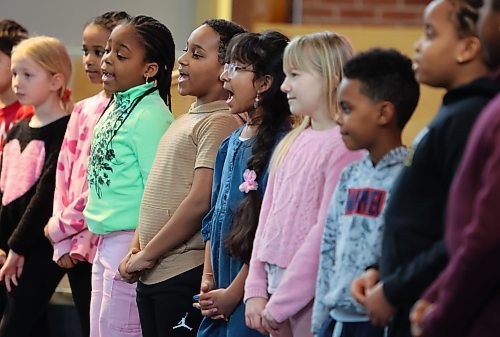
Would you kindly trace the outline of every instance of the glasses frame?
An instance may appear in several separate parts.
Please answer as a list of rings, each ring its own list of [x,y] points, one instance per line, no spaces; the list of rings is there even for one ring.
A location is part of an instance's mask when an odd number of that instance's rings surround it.
[[[244,71],[256,73],[256,71],[246,68],[251,66],[250,65],[245,67],[240,66],[235,63],[225,63],[224,66],[224,70],[227,74],[227,76],[229,79],[233,79],[238,71]]]

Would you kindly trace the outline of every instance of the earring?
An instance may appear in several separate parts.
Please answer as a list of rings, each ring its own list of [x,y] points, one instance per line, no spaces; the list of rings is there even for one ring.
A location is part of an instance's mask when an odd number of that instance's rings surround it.
[[[461,57],[457,57],[456,61],[458,61],[456,62],[460,64],[463,63],[463,58]]]
[[[148,83],[149,81],[149,76],[146,75],[146,81],[144,82]]]
[[[258,108],[260,100],[260,95],[261,94],[257,93],[257,97],[256,95],[253,105],[253,108],[256,109]]]

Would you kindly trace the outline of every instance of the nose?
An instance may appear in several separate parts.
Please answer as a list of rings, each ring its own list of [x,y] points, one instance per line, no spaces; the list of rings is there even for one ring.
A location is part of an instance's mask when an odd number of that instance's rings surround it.
[[[219,77],[219,79],[223,82],[229,82],[230,80],[229,76],[228,75],[228,70],[225,70],[225,68]]]
[[[184,52],[180,57],[179,55],[178,62],[178,63],[184,66],[187,65],[187,60],[186,56],[187,52]]]
[[[290,89],[288,81],[288,77],[285,77],[285,78],[283,82],[280,87],[280,90],[285,93],[289,92],[290,90]]]
[[[12,74],[12,76],[11,87],[15,90],[13,91],[17,91],[14,89],[17,89],[19,86],[19,77],[16,75]]]
[[[343,113],[341,108],[339,108],[336,113],[335,118],[335,122],[340,126],[342,126],[344,122],[343,117]]]
[[[423,40],[423,37],[420,37],[419,39],[414,42],[413,48],[415,52],[420,52],[422,40]]]

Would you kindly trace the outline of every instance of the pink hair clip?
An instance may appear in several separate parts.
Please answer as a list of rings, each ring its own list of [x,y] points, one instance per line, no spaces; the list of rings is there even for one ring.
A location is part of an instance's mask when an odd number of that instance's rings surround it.
[[[243,173],[244,182],[239,186],[239,190],[242,192],[247,193],[250,191],[257,190],[258,186],[258,184],[256,181],[257,176],[254,170],[245,169],[244,174]]]

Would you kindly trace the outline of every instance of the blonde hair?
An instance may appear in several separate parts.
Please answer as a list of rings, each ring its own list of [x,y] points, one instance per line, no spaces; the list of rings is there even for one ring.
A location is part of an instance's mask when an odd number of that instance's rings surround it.
[[[72,69],[72,64],[71,59],[64,44],[59,40],[55,38],[46,36],[39,36],[26,39],[13,48],[12,57],[13,62],[20,59],[29,58],[37,64],[51,75],[60,74],[63,76],[63,85],[58,91],[58,95],[61,100],[62,105],[65,111],[69,113],[72,112],[73,104],[69,96],[70,92],[68,86],[71,77]]]
[[[345,64],[353,55],[352,47],[349,41],[344,37],[336,33],[330,32],[319,32],[311,34],[305,35],[295,37],[288,45],[285,50],[283,64],[285,69],[295,69],[304,71],[310,73],[320,74],[323,79],[323,95],[332,119],[334,119],[338,110],[337,87],[343,76],[343,68]],[[287,153],[291,145],[302,131],[308,127],[311,123],[310,117],[306,116],[299,125],[286,136],[278,145],[271,160],[270,168],[273,170],[280,164]]]

